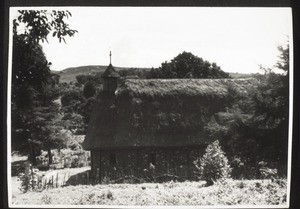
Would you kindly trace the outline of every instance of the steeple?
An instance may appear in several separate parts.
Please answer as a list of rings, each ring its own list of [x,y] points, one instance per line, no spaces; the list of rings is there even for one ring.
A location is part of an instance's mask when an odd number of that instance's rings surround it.
[[[106,70],[104,72],[102,76],[103,80],[103,90],[104,92],[114,94],[115,91],[117,87],[117,81],[119,77],[120,77],[118,73],[114,68],[111,63],[111,50],[109,55],[110,57],[110,63]]]
[[[111,63],[111,55],[112,55],[110,50],[110,65]]]

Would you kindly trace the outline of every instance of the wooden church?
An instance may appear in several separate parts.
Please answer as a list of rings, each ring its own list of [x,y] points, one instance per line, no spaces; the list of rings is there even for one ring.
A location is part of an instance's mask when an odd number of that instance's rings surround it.
[[[195,179],[195,167],[193,163],[196,159],[202,156],[207,145],[216,139],[210,137],[205,128],[213,119],[222,122],[217,113],[224,111],[229,102],[228,95],[228,89],[233,87],[245,95],[253,85],[253,79],[125,79],[121,82],[117,81],[120,77],[110,62],[103,75],[103,90],[98,96],[97,103],[94,108],[83,145],[84,149],[91,151],[91,163],[92,177],[100,183],[104,178],[112,180],[118,180],[130,177],[138,179],[164,179],[191,180]]]

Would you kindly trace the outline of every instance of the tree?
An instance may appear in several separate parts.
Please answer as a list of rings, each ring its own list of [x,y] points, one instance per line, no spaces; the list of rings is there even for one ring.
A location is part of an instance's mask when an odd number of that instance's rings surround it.
[[[72,107],[72,111],[77,112],[78,107],[77,106],[85,101],[85,99],[81,93],[76,90],[70,90],[63,94],[61,98],[61,103],[63,107],[71,106]]]
[[[212,143],[212,144],[208,145],[202,158],[197,159],[194,163],[199,173],[199,177],[207,181],[207,185],[212,185],[214,180],[215,181],[219,179],[224,179],[230,177],[231,169],[228,160],[220,146],[218,140],[217,140]]]
[[[66,147],[67,141],[63,129],[61,118],[59,114],[57,114],[59,108],[55,105],[36,108],[34,112],[32,112],[32,120],[30,121],[31,129],[34,130],[31,135],[32,137],[31,142],[34,143],[40,147],[40,149],[47,150],[48,152],[48,157],[49,161],[48,165],[52,164],[52,157],[51,150],[56,148],[60,149]]]
[[[165,62],[161,64],[161,67],[157,68],[152,68],[149,77],[152,78],[230,78],[229,74],[221,70],[221,68],[214,63],[211,63],[200,58],[188,52],[183,52],[177,56],[169,62]]]
[[[49,67],[51,63],[47,61],[39,41],[47,41],[47,38],[50,33],[61,41],[65,41],[65,36],[73,36],[77,31],[69,28],[64,19],[72,15],[67,11],[25,10],[18,10],[19,16],[13,20],[13,40],[12,73],[12,137],[17,137],[17,139],[12,139],[12,143],[22,141],[22,143],[30,153],[31,159],[35,160],[35,154],[34,150],[39,149],[41,141],[39,142],[35,137],[38,131],[35,126],[32,126],[32,122],[41,119],[36,115],[38,107],[48,107],[52,105],[52,100],[49,96],[47,88],[51,88],[57,80],[52,74]],[[12,147],[16,147],[14,143]]]
[[[65,43],[65,36],[73,36],[77,31],[69,28],[69,25],[63,20],[72,16],[69,11],[59,11],[53,10],[50,12],[46,10],[18,10],[19,14],[18,18],[13,20],[13,29],[14,35],[18,35],[18,28],[20,24],[24,26],[23,33],[22,33],[24,40],[37,43],[47,41],[48,34],[52,33],[52,36],[58,38],[60,43],[63,40]]]
[[[234,105],[228,108],[230,113],[223,113],[228,115],[226,124],[220,128],[219,124],[215,124],[215,133],[221,130],[222,140],[219,141],[227,154],[233,168],[233,176],[238,178],[242,175],[247,178],[261,178],[260,166],[261,162],[267,162],[267,166],[278,170],[278,175],[286,175],[287,165],[288,129],[289,95],[289,60],[289,46],[285,47],[278,47],[280,54],[279,59],[273,69],[266,69],[261,67],[265,73],[264,75],[256,76],[259,81],[256,91],[251,92],[249,96],[243,97],[236,95],[235,91],[230,91]],[[243,168],[243,173],[234,169],[240,166],[235,163],[239,161]],[[275,73],[275,68],[280,69],[281,73]]]
[[[84,124],[85,124],[85,132],[87,129],[87,127],[90,120],[90,115],[91,117],[92,112],[97,101],[98,100],[94,97],[91,97],[87,99],[86,102],[81,105],[80,110],[80,114],[82,115]]]
[[[285,46],[286,47],[279,46],[278,49],[280,53],[278,62],[276,63],[275,68],[279,69],[283,74],[279,73],[275,73],[273,69],[269,69],[265,75],[265,79],[262,80],[259,89],[253,98],[253,105],[255,112],[251,122],[251,126],[257,127],[258,131],[262,136],[261,140],[263,147],[269,147],[269,150],[265,149],[263,157],[273,161],[279,166],[283,166],[282,171],[286,171],[287,162],[288,132],[289,101],[289,45]],[[267,141],[263,139],[270,139]]]
[[[88,82],[84,85],[83,92],[84,97],[87,99],[91,97],[95,96],[96,92],[95,84],[92,82],[90,81]]]

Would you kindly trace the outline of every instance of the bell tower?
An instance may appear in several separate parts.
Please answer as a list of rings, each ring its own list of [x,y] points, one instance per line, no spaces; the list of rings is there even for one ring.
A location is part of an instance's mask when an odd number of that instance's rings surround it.
[[[117,88],[118,80],[119,76],[120,77],[118,73],[114,68],[111,63],[111,55],[112,57],[111,51],[109,55],[110,57],[110,63],[106,70],[104,72],[102,76],[103,80],[103,92],[107,93],[108,94],[114,94]]]

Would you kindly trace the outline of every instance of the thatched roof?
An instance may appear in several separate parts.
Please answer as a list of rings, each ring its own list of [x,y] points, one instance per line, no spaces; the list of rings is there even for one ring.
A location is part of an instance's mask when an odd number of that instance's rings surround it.
[[[190,97],[213,96],[223,97],[227,95],[228,87],[232,87],[239,90],[241,92],[247,93],[249,87],[257,80],[253,79],[126,79],[119,89],[117,89],[116,95],[118,96],[123,94],[128,95],[140,97],[167,97],[186,96]]]
[[[230,102],[230,100],[227,95],[230,88],[238,89],[239,94],[247,94],[257,81],[253,79],[170,79],[166,80],[162,79],[151,79],[147,80],[139,79],[128,79],[123,82],[116,91],[116,95],[112,96],[100,95],[98,102],[95,106],[91,119],[83,146],[86,149],[99,149],[123,147],[137,147],[141,146],[145,147],[162,146],[189,146],[209,143],[212,139],[207,136],[204,130],[204,126],[208,123],[213,115],[218,112],[224,111]]]
[[[119,75],[112,65],[111,63],[104,72],[102,76],[104,78],[117,78],[121,77]]]

